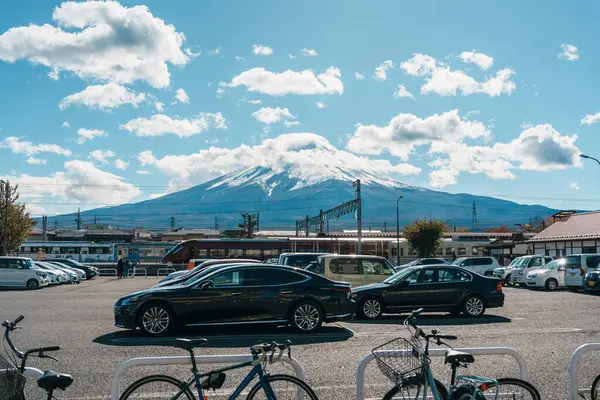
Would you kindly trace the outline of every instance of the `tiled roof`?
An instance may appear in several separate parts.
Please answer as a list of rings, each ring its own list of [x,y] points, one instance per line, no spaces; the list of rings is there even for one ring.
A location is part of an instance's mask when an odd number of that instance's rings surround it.
[[[600,239],[600,212],[575,213],[566,220],[557,221],[534,237],[529,241],[534,242],[544,242],[564,240],[573,240]]]

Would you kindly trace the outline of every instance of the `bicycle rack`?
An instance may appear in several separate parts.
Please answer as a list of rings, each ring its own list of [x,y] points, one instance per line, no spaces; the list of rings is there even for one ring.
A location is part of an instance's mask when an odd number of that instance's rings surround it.
[[[125,361],[119,365],[112,380],[110,396],[110,400],[118,400],[120,395],[120,384],[122,376],[130,369],[134,367],[147,366],[170,365],[191,365],[191,360],[189,356],[177,356],[175,357],[146,357],[130,359]],[[240,363],[252,360],[253,356],[249,354],[239,354],[235,355],[205,356],[195,356],[196,364],[231,364]],[[290,358],[284,355],[280,360],[290,365],[293,369],[297,378],[305,380],[304,370],[295,358]]]
[[[579,399],[578,393],[585,393],[589,392],[592,388],[586,389],[580,389],[578,376],[579,370],[579,362],[583,354],[594,351],[600,351],[600,343],[592,343],[588,344],[585,344],[576,349],[572,356],[569,364],[570,384],[570,389],[569,400],[575,400]]]
[[[527,365],[523,356],[514,349],[506,347],[491,347],[487,348],[457,348],[454,350],[465,352],[475,356],[478,355],[508,355],[513,357],[518,363],[520,371],[520,379],[527,380]],[[375,358],[373,354],[368,354],[360,363],[357,372],[356,382],[357,388],[356,390],[357,400],[365,400],[365,374],[368,364],[372,362]],[[381,350],[388,356],[393,355],[398,357],[409,356],[412,354],[404,350],[399,350],[395,351]],[[440,357],[445,356],[447,349],[439,348],[437,349],[429,349],[429,357]]]
[[[176,272],[176,269],[174,268],[158,268],[157,271],[157,277],[161,276],[165,276],[169,274],[169,273]],[[161,273],[162,270],[162,275]]]
[[[141,276],[143,275],[146,279],[148,274],[146,268],[136,268],[132,276],[136,277],[137,276]]]

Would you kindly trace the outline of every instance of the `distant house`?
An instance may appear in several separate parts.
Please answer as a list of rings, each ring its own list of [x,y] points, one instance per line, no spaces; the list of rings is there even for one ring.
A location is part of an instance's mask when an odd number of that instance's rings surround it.
[[[563,257],[570,254],[592,253],[596,253],[600,252],[600,212],[590,212],[578,213],[574,211],[562,211],[552,216],[555,222],[528,241],[532,247],[534,253],[547,255],[555,257]]]

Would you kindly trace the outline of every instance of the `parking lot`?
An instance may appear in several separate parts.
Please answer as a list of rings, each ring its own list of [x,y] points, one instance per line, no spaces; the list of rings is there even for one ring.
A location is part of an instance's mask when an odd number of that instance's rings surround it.
[[[183,351],[169,347],[170,338],[144,338],[113,326],[113,303],[122,295],[151,286],[157,280],[140,278],[122,280],[101,278],[76,285],[50,287],[35,291],[0,291],[0,319],[13,319],[21,313],[27,318],[21,323],[23,329],[13,333],[13,340],[22,349],[59,344],[62,349],[57,355],[60,363],[32,358],[29,365],[43,369],[51,369],[72,374],[75,379],[74,385],[58,397],[64,399],[107,399],[115,368],[126,359],[147,356],[186,355]],[[581,293],[532,291],[525,289],[505,288],[506,302],[503,308],[491,310],[480,319],[456,318],[441,314],[425,315],[417,322],[428,329],[438,328],[443,333],[457,335],[456,347],[480,347],[505,346],[514,348],[524,356],[528,364],[529,380],[536,385],[544,399],[568,399],[568,362],[574,350],[584,343],[600,342],[598,307],[600,298]],[[207,337],[210,346],[198,350],[197,355],[239,354],[248,352],[248,347],[258,342],[290,339],[294,344],[292,354],[304,368],[307,379],[321,399],[356,398],[356,372],[361,359],[375,347],[398,336],[407,336],[401,325],[402,316],[387,316],[376,322],[351,321],[326,325],[318,334],[298,335],[285,328],[267,328],[263,327],[186,329],[180,336],[191,337]],[[498,377],[519,376],[517,363],[508,356],[481,356],[466,372]],[[171,374],[183,378],[188,376],[190,368],[183,366],[143,367],[126,374],[122,388],[138,378],[149,373]],[[367,370],[366,398],[380,398],[390,386],[373,364]],[[600,355],[590,354],[582,362],[582,382],[589,385],[594,376],[600,373]],[[439,359],[433,359],[434,374],[446,383],[450,375]],[[241,374],[230,373],[224,387],[232,389],[241,381]],[[221,398],[232,391],[226,389],[210,394],[208,398]],[[281,365],[271,367],[272,372],[287,368]]]

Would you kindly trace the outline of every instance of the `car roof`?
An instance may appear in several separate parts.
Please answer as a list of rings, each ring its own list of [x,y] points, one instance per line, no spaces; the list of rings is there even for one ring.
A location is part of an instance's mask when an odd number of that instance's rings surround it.
[[[334,253],[320,252],[290,252],[288,253],[283,253],[279,256],[283,256],[302,255],[323,255],[321,256],[328,255],[335,255]]]
[[[12,256],[0,256],[0,259],[11,259],[26,260],[30,260],[34,261],[29,257],[26,257]]]
[[[321,257],[326,258],[336,258],[340,257],[349,258],[359,258],[361,259],[366,258],[364,259],[372,258],[383,259],[388,260],[384,257],[372,255],[352,255],[332,254],[326,254],[321,256]]]

